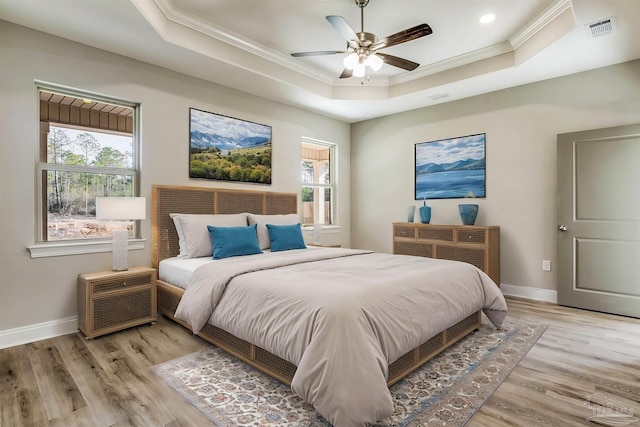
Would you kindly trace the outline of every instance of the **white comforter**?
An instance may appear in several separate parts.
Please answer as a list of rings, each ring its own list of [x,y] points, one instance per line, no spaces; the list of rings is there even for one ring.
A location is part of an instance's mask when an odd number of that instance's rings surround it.
[[[506,316],[506,303],[497,286],[480,270],[469,264],[418,257],[385,254],[347,249],[303,250],[231,258],[200,267],[195,271],[176,312],[176,317],[188,322],[196,333],[208,322],[297,365],[291,388],[336,427],[362,426],[390,416],[394,405],[386,383],[388,365],[405,353],[481,308],[497,328]]]

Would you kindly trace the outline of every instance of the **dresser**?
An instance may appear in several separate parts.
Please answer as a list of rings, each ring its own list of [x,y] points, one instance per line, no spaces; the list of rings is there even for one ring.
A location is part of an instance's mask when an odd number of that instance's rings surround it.
[[[466,262],[474,265],[484,272],[499,286],[500,282],[500,227],[496,226],[439,225],[435,224],[409,223],[393,223],[393,253],[459,261]]]

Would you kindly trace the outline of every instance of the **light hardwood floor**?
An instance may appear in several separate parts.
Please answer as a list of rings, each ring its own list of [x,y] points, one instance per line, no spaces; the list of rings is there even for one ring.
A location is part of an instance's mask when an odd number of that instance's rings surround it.
[[[516,368],[469,422],[467,426],[531,426],[560,427],[600,425],[588,420],[595,415],[615,415],[606,405],[618,405],[620,409],[632,414],[627,420],[640,419],[640,320],[559,306],[552,304],[522,300],[508,299],[509,316],[548,325],[548,329]],[[608,426],[623,425],[611,420]],[[629,426],[640,426],[639,420]],[[623,423],[624,417],[616,420]],[[590,398],[596,402],[590,404]]]
[[[90,340],[74,334],[0,350],[0,426],[211,426],[208,420],[150,371],[149,367],[196,351],[210,345],[172,322],[160,317],[155,325],[142,326]],[[548,329],[519,365],[472,419],[468,426],[573,426],[598,425],[588,420],[594,415],[594,406],[588,403],[589,395],[596,399],[606,399],[640,419],[640,320],[567,308],[545,303],[508,299],[511,317],[549,325]],[[640,420],[628,425],[640,427]]]

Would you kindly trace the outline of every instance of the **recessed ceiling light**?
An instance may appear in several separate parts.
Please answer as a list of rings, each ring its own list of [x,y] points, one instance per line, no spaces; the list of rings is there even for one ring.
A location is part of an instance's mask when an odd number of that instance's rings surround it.
[[[479,22],[484,24],[493,22],[495,19],[495,15],[493,14],[486,14],[482,16],[481,16],[479,20]]]

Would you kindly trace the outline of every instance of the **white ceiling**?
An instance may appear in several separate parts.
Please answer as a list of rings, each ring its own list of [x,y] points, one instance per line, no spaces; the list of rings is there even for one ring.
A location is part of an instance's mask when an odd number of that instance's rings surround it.
[[[640,58],[640,0],[372,0],[364,10],[364,30],[381,38],[425,22],[432,27],[434,34],[380,51],[420,63],[420,67],[410,73],[386,64],[367,79],[339,79],[345,54],[297,58],[290,57],[291,52],[345,49],[346,43],[324,16],[341,15],[357,33],[360,29],[360,10],[353,0],[11,0],[0,0],[0,19],[12,22],[109,51],[349,122],[354,122],[628,61]],[[613,17],[613,33],[593,38],[588,36],[584,25]],[[491,25],[477,22],[484,13],[495,13],[496,19]]]

